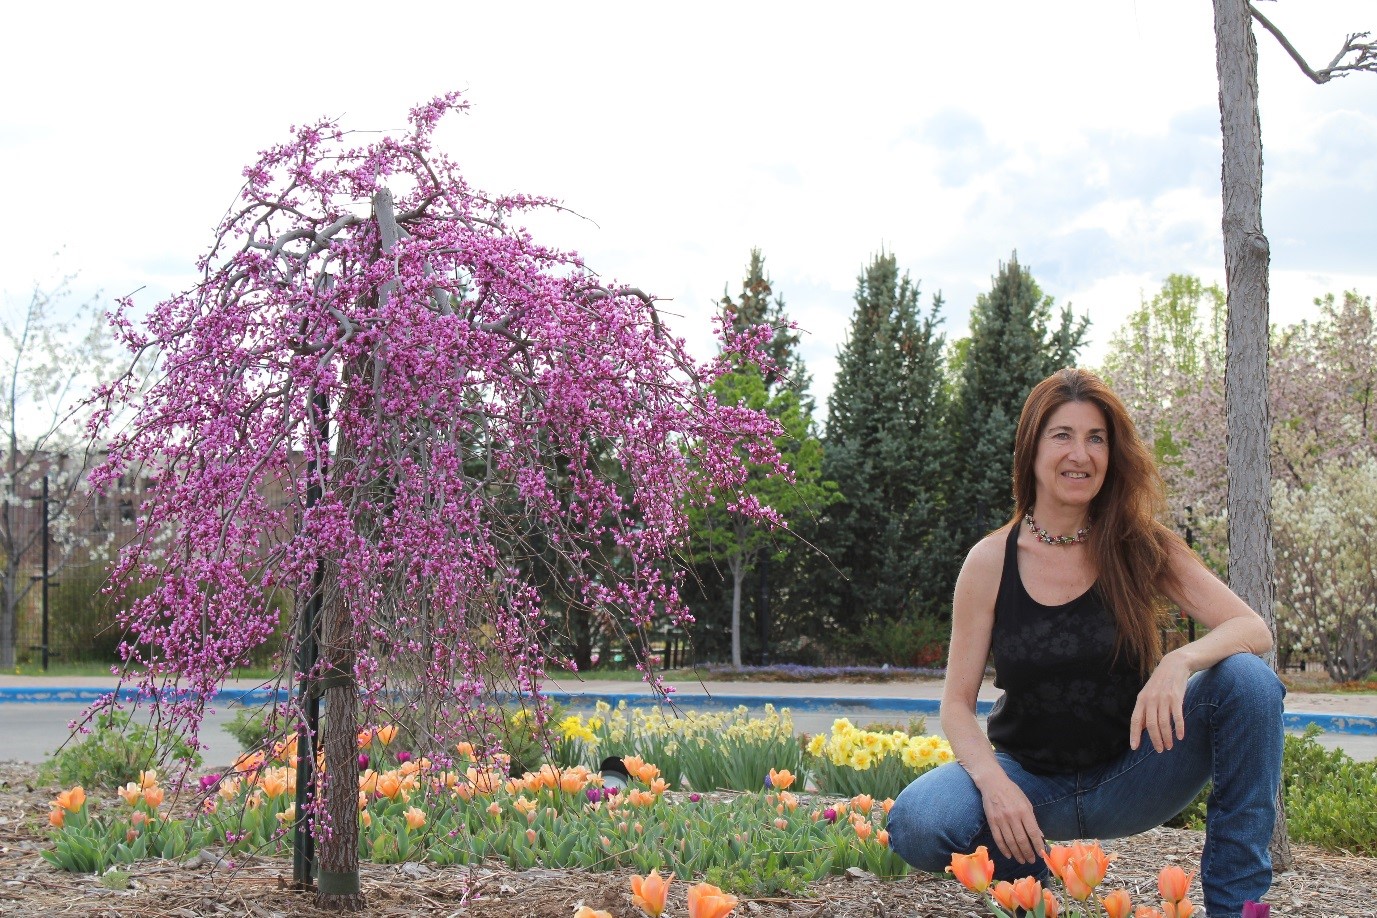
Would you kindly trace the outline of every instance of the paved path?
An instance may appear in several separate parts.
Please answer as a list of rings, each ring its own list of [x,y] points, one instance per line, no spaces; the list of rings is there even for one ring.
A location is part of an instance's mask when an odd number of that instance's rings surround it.
[[[835,717],[846,716],[859,725],[880,721],[906,723],[913,717],[924,716],[928,731],[941,733],[936,712],[942,681],[933,679],[908,682],[868,683],[706,682],[677,684],[676,699],[693,707],[745,704],[755,708],[767,702],[790,708],[798,731],[812,733],[827,730]],[[84,707],[77,698],[4,703],[7,698],[42,698],[55,688],[69,688],[91,693],[113,688],[110,677],[53,678],[0,676],[0,760],[40,761],[67,739],[66,724]],[[1311,720],[1331,728],[1319,741],[1329,748],[1340,747],[1359,760],[1377,760],[1377,695],[1341,695],[1293,692],[1285,699],[1289,725],[1295,733]],[[600,698],[650,696],[650,689],[642,683],[618,680],[555,679],[545,686],[557,699],[585,708]],[[239,752],[237,744],[221,727],[233,714],[223,698],[202,737],[209,746],[204,755],[208,765],[226,765]],[[979,694],[983,710],[1001,694],[988,681]],[[255,683],[240,682],[226,686],[230,692],[241,693],[260,687]]]

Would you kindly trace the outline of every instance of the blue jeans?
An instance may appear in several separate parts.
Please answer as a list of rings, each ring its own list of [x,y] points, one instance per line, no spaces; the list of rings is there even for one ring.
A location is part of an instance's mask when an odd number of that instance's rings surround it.
[[[1156,827],[1182,811],[1208,781],[1213,783],[1208,802],[1201,879],[1208,918],[1230,918],[1239,914],[1246,899],[1260,900],[1270,887],[1272,876],[1269,848],[1282,763],[1284,687],[1266,664],[1252,654],[1237,654],[1190,678],[1184,701],[1186,736],[1168,751],[1156,753],[1145,731],[1139,746],[1100,766],[1070,774],[1038,775],[1027,772],[1007,754],[995,753],[1006,773],[1028,796],[1044,836],[1061,841],[1126,837]],[[924,774],[901,793],[888,817],[890,847],[914,867],[935,873],[946,869],[953,853],[970,853],[983,844],[996,864],[996,879],[1047,875],[1046,864],[1025,865],[1001,855],[986,822],[980,794],[960,763],[950,763]]]

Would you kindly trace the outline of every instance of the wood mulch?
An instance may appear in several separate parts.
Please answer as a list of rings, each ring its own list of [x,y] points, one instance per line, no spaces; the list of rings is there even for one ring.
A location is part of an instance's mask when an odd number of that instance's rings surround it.
[[[190,863],[150,861],[129,866],[127,889],[108,888],[98,877],[56,871],[38,855],[46,845],[48,804],[58,788],[40,785],[32,764],[0,764],[0,913],[27,916],[97,916],[101,918],[198,918],[206,915],[281,918],[332,914],[314,907],[311,895],[290,889],[291,862],[282,858],[245,858],[230,867],[211,863],[213,858],[192,858]],[[444,868],[413,864],[362,867],[369,916],[404,918],[425,915],[483,918],[569,918],[581,903],[622,918],[642,915],[631,901],[628,872],[600,873],[572,870],[510,870],[499,866]],[[965,918],[986,915],[979,900],[952,880],[923,874],[886,882],[862,873],[828,879],[793,897],[745,899],[735,915],[765,918]],[[1371,891],[1377,888],[1377,859],[1332,853],[1297,844],[1295,870],[1279,873],[1267,898],[1276,917],[1296,915],[1356,918],[1370,913]],[[1106,845],[1120,856],[1111,867],[1110,884],[1127,888],[1137,904],[1156,904],[1156,874],[1163,865],[1176,862],[1188,870],[1196,870],[1204,835],[1197,831],[1160,829]],[[667,916],[685,916],[685,883],[673,884]],[[1200,903],[1198,880],[1191,898]]]

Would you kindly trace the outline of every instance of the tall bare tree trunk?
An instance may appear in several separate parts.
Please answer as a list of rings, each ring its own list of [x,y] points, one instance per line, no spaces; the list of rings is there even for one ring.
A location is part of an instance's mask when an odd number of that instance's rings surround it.
[[[1268,375],[1268,274],[1270,251],[1261,220],[1262,147],[1258,109],[1257,53],[1247,0],[1213,0],[1223,148],[1222,176],[1224,241],[1227,287],[1225,398],[1227,423],[1229,574],[1230,587],[1268,622],[1275,638],[1273,562],[1270,497]],[[1275,866],[1289,870],[1292,860],[1281,793],[1271,847]],[[1275,651],[1268,660],[1275,667]]]

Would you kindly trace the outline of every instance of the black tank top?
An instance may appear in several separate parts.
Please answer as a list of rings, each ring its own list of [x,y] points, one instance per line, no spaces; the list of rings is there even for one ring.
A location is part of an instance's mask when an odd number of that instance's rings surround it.
[[[1005,689],[988,718],[988,736],[994,747],[1011,755],[1030,773],[1068,773],[1101,765],[1128,749],[1129,722],[1144,681],[1127,653],[1114,660],[1117,627],[1096,586],[1066,604],[1047,606],[1033,600],[1024,587],[1017,564],[1018,525],[1011,527],[995,610],[992,643],[996,687]]]

